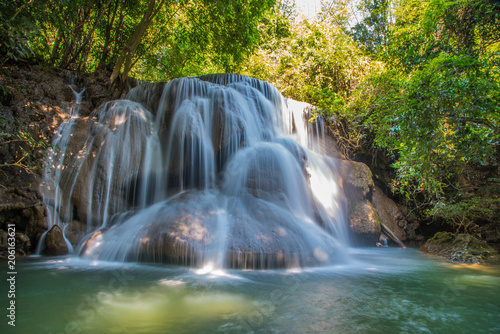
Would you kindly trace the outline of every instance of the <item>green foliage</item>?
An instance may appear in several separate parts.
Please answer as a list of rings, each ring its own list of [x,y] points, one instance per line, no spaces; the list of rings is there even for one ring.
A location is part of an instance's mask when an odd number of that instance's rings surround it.
[[[157,44],[156,49],[150,50],[143,63],[137,67],[141,77],[150,80],[166,80],[171,78],[221,72],[236,72],[243,62],[255,49],[261,43],[263,34],[258,28],[263,16],[270,12],[274,2],[261,0],[239,1],[218,0],[220,1],[205,1],[193,3],[187,2],[177,13],[170,22],[171,29],[164,36],[162,41]],[[155,30],[165,26],[162,24],[151,27]],[[155,35],[162,33],[158,31]]]
[[[415,198],[418,194],[437,199],[443,195],[443,188],[453,175],[460,173],[467,162],[482,163],[494,157],[495,147],[499,141],[499,85],[486,65],[474,58],[451,56],[443,54],[431,61],[422,70],[414,71],[407,81],[402,83],[399,91],[395,91],[379,104],[382,106],[369,116],[366,122],[377,126],[376,142],[378,146],[397,152],[398,158],[394,166],[399,173],[395,184],[396,189],[410,198]]]
[[[442,219],[453,227],[456,233],[462,233],[477,234],[478,227],[477,222],[483,221],[488,222],[493,222],[496,220],[500,207],[500,199],[489,199],[480,197],[460,201],[456,203],[446,203],[440,202],[431,210],[430,214],[436,218]]]
[[[10,60],[17,60],[28,57],[32,55],[32,51],[29,45],[29,41],[39,33],[35,17],[37,16],[33,13],[32,6],[33,0],[23,1],[0,1],[0,65]],[[43,6],[43,0],[40,5]]]
[[[363,20],[355,25],[350,29],[350,33],[356,41],[360,42],[365,49],[370,52],[375,52],[383,47],[387,39],[387,31],[389,23],[389,0],[362,0],[357,10],[367,13]]]
[[[412,0],[398,2],[393,11],[394,22],[388,30],[387,52],[382,56],[385,60],[407,72],[424,65],[442,53],[458,54],[479,57],[487,53],[495,54],[499,50],[500,32],[500,4],[490,0],[459,0],[455,1],[441,0],[428,0],[424,1]]]
[[[22,0],[0,2],[0,37],[3,42],[0,46],[0,56],[3,63],[9,59],[31,58],[64,68],[90,72],[98,70],[120,71],[126,77],[129,72],[142,79],[164,80],[179,76],[200,74],[216,71],[234,71],[260,43],[259,22],[274,7],[275,0],[232,1],[228,0],[207,1],[193,1],[189,0],[171,1],[166,0],[130,1],[111,0],[99,1],[80,0],[74,1],[65,0],[47,1]]]
[[[500,138],[500,106],[499,53],[491,36],[495,34],[487,24],[497,20],[498,6],[478,1],[458,1],[452,2],[433,0],[422,2],[409,1],[395,9],[396,22],[390,28],[387,53],[383,57],[389,62],[385,70],[369,77],[357,87],[346,109],[353,119],[353,128],[360,127],[373,133],[376,147],[385,149],[393,155],[396,174],[393,189],[418,205],[433,206],[445,197],[447,187],[459,188],[458,175],[463,172],[466,166],[495,163],[496,153]],[[481,18],[469,8],[481,10],[486,14]],[[464,20],[464,30],[457,29]],[[473,15],[473,26],[468,22]]]
[[[343,31],[342,27],[337,26],[328,20],[313,22],[304,21],[289,25],[289,32],[284,28],[273,38],[269,44],[252,57],[244,72],[249,75],[270,81],[287,97],[313,104],[319,107],[322,112],[329,114],[336,112],[343,107],[351,92],[362,79],[367,74],[381,66],[364,55],[352,38]]]

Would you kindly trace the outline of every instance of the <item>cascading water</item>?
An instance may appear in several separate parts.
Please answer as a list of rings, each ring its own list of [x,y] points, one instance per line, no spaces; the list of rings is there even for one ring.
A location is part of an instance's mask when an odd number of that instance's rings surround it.
[[[52,185],[45,195],[55,217],[68,224],[84,223],[88,234],[81,246],[81,256],[103,260],[169,262],[197,266],[248,268],[268,268],[319,265],[345,259],[346,225],[343,195],[337,184],[334,164],[317,149],[322,130],[318,125],[308,122],[309,115],[305,104],[287,100],[269,83],[238,75],[210,75],[194,78],[180,78],[165,84],[145,84],[130,91],[126,99],[107,103],[96,110],[91,117],[77,119],[71,126],[63,125],[60,130],[70,139],[53,144],[66,152],[47,174]]]
[[[73,92],[75,99],[73,105],[67,108],[69,119],[59,127],[54,137],[52,145],[48,150],[44,172],[43,186],[42,188],[44,195],[44,202],[47,208],[47,216],[48,229],[41,237],[37,247],[36,253],[40,254],[45,246],[45,237],[48,231],[55,225],[63,225],[63,235],[70,252],[73,253],[73,246],[69,240],[65,237],[64,230],[68,227],[60,218],[59,212],[61,208],[60,205],[62,202],[62,194],[59,186],[63,172],[63,163],[69,141],[71,137],[76,120],[79,118],[80,105],[82,101],[82,95],[85,91],[85,87],[78,92],[75,90],[74,79],[71,75],[68,79],[70,88]]]

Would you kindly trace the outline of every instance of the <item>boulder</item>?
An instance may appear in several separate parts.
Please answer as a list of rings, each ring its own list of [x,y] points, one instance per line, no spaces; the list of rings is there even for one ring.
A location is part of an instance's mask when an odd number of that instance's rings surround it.
[[[96,232],[86,243],[83,255],[90,258],[98,258],[104,260],[121,260],[174,263],[196,266],[209,262],[225,261],[224,266],[234,268],[271,268],[288,267],[296,265],[316,265],[334,260],[339,251],[332,246],[335,240],[309,221],[303,221],[293,215],[287,210],[257,198],[250,197],[243,200],[236,198],[230,199],[226,208],[219,207],[213,193],[200,191],[187,191],[165,202],[153,206],[134,215],[125,217],[107,229]]]
[[[69,252],[67,243],[65,241],[63,233],[61,229],[58,225],[54,225],[48,232],[45,238],[45,248],[43,252],[46,255],[54,256],[61,255],[65,255]]]
[[[346,160],[335,159],[336,163],[337,169],[341,177],[341,185],[344,190],[345,195],[347,196],[349,201],[357,202],[366,199],[371,201],[374,189],[373,175],[369,167],[364,163]]]
[[[354,233],[354,243],[360,245],[375,246],[379,239],[381,232],[380,218],[378,212],[368,200],[365,200],[356,204],[351,208],[350,221],[349,226],[352,233]]]
[[[379,215],[380,222],[387,226],[394,234],[399,240],[404,241],[406,240],[406,229],[408,224],[403,214],[396,203],[391,199],[387,197],[379,187],[375,187],[373,198],[372,202],[374,207],[377,211]]]

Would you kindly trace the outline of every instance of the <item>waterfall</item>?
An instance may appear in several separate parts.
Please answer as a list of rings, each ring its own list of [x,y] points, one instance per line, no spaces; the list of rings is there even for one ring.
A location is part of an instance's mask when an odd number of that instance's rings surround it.
[[[52,144],[48,149],[45,166],[43,173],[42,188],[44,203],[47,208],[47,219],[48,229],[41,237],[37,247],[36,253],[40,254],[43,250],[45,246],[45,237],[49,230],[55,225],[63,225],[63,233],[67,227],[67,225],[60,218],[59,213],[61,209],[62,197],[63,195],[60,188],[61,179],[63,171],[63,162],[69,141],[71,137],[76,120],[80,117],[79,113],[82,100],[82,95],[85,91],[85,87],[77,92],[73,77],[68,75],[69,86],[73,93],[75,98],[74,102],[71,106],[67,108],[69,119],[61,124],[54,136]],[[65,232],[63,235],[70,252],[73,253],[73,246],[67,238]]]
[[[239,75],[225,74],[176,79],[167,83],[145,84],[131,90],[125,99],[107,102],[85,118],[76,118],[60,128],[61,138],[52,145],[64,152],[46,173],[50,190],[43,193],[51,205],[51,220],[85,225],[87,235],[80,244],[80,255],[87,258],[114,261],[146,261],[175,263],[199,267],[208,266],[215,268],[269,268],[320,265],[344,260],[346,244],[345,198],[337,183],[335,167],[321,149],[324,134],[321,122],[309,122],[311,110],[309,105],[286,99],[269,83]]]

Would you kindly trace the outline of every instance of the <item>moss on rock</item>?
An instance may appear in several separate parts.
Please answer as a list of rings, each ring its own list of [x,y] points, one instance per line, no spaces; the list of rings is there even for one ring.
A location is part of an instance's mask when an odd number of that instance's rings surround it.
[[[480,263],[487,261],[500,259],[499,253],[486,243],[468,234],[461,234],[455,235],[449,232],[438,232],[430,239],[426,243],[420,247],[420,250],[429,253],[439,256],[444,257],[449,261],[467,263]]]

